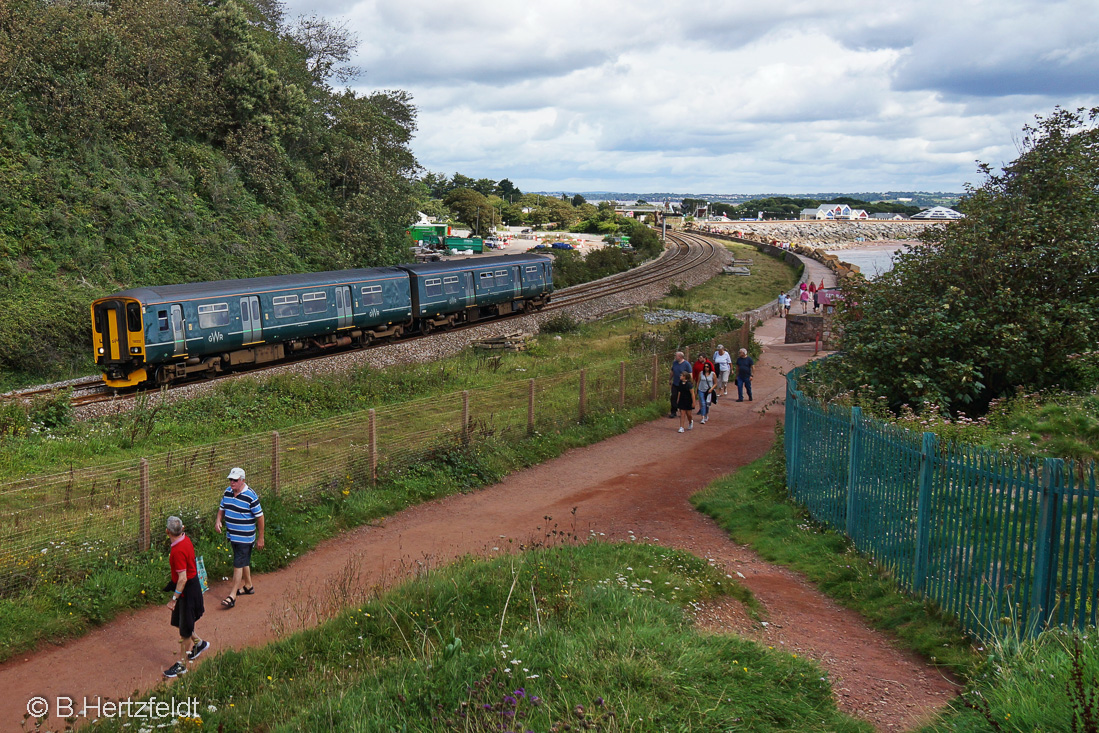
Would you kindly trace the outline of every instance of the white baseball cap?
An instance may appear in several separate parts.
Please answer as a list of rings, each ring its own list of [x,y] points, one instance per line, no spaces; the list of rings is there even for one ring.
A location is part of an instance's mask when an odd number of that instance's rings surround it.
[[[245,472],[241,467],[235,467],[231,469],[228,475],[228,479],[233,480],[241,480],[245,478]]]

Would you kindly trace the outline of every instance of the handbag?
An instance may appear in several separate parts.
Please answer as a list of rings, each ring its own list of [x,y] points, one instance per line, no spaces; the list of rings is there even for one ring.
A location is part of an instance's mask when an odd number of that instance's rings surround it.
[[[199,580],[202,593],[206,593],[209,589],[208,575],[204,563],[204,558],[200,556],[196,558],[197,576]]]

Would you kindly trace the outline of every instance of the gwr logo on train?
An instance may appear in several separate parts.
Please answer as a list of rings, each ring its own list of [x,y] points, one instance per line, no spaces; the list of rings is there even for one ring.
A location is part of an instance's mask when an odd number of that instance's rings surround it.
[[[541,255],[521,254],[387,267],[136,288],[98,299],[91,304],[94,356],[109,387],[157,385],[283,359],[287,356],[398,339],[407,334],[427,333],[461,324],[541,309],[549,302],[553,291],[552,258]]]

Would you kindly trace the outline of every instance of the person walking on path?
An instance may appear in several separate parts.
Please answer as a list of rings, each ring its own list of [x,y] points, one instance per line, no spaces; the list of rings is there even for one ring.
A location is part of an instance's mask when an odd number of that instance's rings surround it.
[[[691,379],[691,374],[689,370],[685,370],[680,373],[680,380],[675,386],[676,403],[680,419],[680,425],[678,432],[682,433],[686,430],[693,430],[694,425],[693,414],[695,407],[695,389]]]
[[[779,309],[779,314],[781,318],[786,318],[789,313],[791,305],[791,298],[786,292],[780,292],[778,299],[780,308]]]
[[[265,520],[258,496],[245,482],[245,471],[235,466],[229,473],[228,478],[230,483],[223,494],[215,523],[215,530],[220,533],[224,519],[227,537],[233,549],[233,560],[234,570],[232,591],[222,602],[222,606],[227,609],[234,607],[238,595],[251,595],[255,592],[251,577],[250,566],[253,547],[262,549],[264,545]]]
[[[749,356],[747,350],[743,348],[738,351],[740,352],[736,361],[737,372],[736,383],[738,394],[737,402],[742,402],[746,389],[749,401],[753,401],[751,380],[754,363],[753,359]]]
[[[670,380],[669,384],[670,388],[670,409],[669,418],[675,418],[678,414],[678,386],[680,382],[680,375],[684,372],[690,374],[692,369],[691,363],[686,360],[683,352],[677,351],[672,366]]]
[[[708,364],[713,370],[713,365],[711,361],[700,354],[696,359],[692,367],[692,380],[697,384],[704,367]]]
[[[178,628],[180,645],[178,659],[163,673],[166,678],[174,678],[187,673],[187,662],[193,662],[210,646],[209,642],[202,639],[195,633],[195,624],[204,614],[203,593],[198,575],[195,551],[191,540],[186,536],[181,518],[171,515],[166,522],[166,532],[170,542],[169,561],[171,577],[164,590],[174,593],[167,606],[171,612],[171,626]],[[191,645],[190,651],[185,651],[189,641]]]
[[[807,309],[809,298],[809,293],[807,289],[802,289],[800,292],[800,300],[803,307],[803,313],[807,313],[809,309]]]
[[[717,381],[717,377],[710,363],[707,362],[699,376],[697,383],[698,405],[698,412],[701,419],[700,423],[705,425],[708,421],[708,416],[711,394],[716,387]]]
[[[713,356],[713,361],[717,375],[718,383],[714,388],[721,390],[723,396],[728,396],[727,388],[731,371],[732,357],[723,345],[719,344]]]

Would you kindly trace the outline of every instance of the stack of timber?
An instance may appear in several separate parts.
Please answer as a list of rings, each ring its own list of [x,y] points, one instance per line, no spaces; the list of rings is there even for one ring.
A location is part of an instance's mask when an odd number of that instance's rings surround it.
[[[474,348],[486,350],[498,350],[516,352],[523,351],[535,344],[537,340],[533,334],[525,332],[515,332],[510,334],[494,337],[475,340],[471,343]]]

